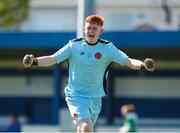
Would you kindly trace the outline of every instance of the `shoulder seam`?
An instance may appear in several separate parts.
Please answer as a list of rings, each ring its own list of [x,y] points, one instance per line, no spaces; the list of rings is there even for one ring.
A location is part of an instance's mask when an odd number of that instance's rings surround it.
[[[75,42],[83,40],[85,38],[74,38],[76,39],[72,39],[71,42]]]
[[[99,38],[99,42],[106,44],[112,43],[111,42],[106,40],[100,39]]]

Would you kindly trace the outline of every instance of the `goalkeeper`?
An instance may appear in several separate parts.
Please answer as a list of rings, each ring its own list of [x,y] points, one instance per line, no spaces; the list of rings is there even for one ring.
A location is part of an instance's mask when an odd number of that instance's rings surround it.
[[[23,58],[23,63],[25,67],[29,67],[35,65],[43,67],[47,67],[63,61],[68,59],[69,65],[69,77],[67,86],[65,87],[65,91],[66,101],[71,114],[74,120],[74,122],[77,126],[77,132],[93,132],[93,127],[97,119],[101,109],[101,103],[102,97],[106,95],[105,86],[105,82],[107,75],[109,67],[114,61],[119,64],[130,68],[136,70],[141,70],[154,71],[155,67],[153,59],[148,58],[143,62],[139,60],[133,59],[129,57],[124,53],[115,47],[112,42],[105,40],[99,38],[99,35],[103,32],[103,28],[104,18],[101,16],[95,15],[91,15],[86,18],[84,25],[84,29],[85,37],[71,40],[62,48],[55,53],[51,55],[38,57],[34,57],[33,55],[25,55],[24,60]]]

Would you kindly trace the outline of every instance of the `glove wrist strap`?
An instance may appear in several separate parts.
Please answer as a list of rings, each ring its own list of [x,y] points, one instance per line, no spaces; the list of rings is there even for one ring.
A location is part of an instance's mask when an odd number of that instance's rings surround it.
[[[140,70],[142,71],[146,71],[145,65],[143,64],[141,64],[141,66]]]
[[[38,61],[35,57],[32,64],[33,66],[37,66],[38,65]]]

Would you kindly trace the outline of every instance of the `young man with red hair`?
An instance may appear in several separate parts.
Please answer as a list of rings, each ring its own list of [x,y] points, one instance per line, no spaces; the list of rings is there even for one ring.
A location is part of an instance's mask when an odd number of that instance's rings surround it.
[[[101,100],[104,95],[105,97],[105,92],[104,85],[109,67],[113,62],[126,66],[132,69],[139,70],[143,69],[150,71],[154,71],[155,66],[153,60],[150,59],[146,60],[146,63],[142,62],[142,61],[129,58],[126,54],[116,48],[113,43],[99,38],[99,35],[103,32],[103,28],[104,18],[101,16],[95,15],[91,15],[86,18],[84,25],[84,29],[85,37],[71,40],[62,48],[58,51],[52,55],[39,57],[36,58],[32,55],[25,55],[24,60],[23,58],[23,63],[25,67],[29,67],[32,65],[36,65],[44,67],[50,66],[63,61],[67,59],[69,63],[69,75],[68,84],[65,89],[66,101],[71,114],[74,119],[74,122],[77,126],[77,132],[93,132],[93,127],[97,119],[101,109]]]

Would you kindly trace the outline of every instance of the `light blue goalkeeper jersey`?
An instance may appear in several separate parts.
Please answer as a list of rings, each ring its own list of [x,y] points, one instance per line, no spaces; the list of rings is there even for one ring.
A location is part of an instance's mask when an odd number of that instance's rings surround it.
[[[98,44],[92,45],[89,44],[82,38],[78,39],[76,39],[69,41],[69,43],[62,48],[53,55],[54,56],[57,63],[59,63],[67,59],[68,59],[69,63],[69,75],[68,84],[65,89],[65,95],[67,96],[71,96],[92,97],[100,97],[105,96],[104,84],[105,82],[104,81],[106,78],[109,66],[112,62],[115,62],[119,64],[123,65],[126,60],[127,60],[128,56],[124,53],[116,48],[112,43],[105,40],[99,39],[97,43]]]

